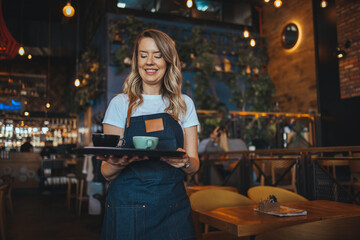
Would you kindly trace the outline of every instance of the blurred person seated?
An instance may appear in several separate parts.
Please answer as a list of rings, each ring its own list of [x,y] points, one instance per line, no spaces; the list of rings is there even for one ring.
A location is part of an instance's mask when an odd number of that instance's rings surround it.
[[[33,145],[31,143],[31,137],[27,137],[25,143],[22,144],[20,148],[20,152],[33,152]]]
[[[53,142],[51,141],[47,141],[46,140],[45,145],[41,151],[40,154],[42,158],[49,158],[53,155],[54,155],[54,157],[57,152],[56,150],[53,146]]]
[[[199,144],[198,147],[198,153],[202,153],[219,152],[224,152],[225,150],[220,145],[220,137],[221,133],[220,131],[220,127],[216,127],[210,135],[210,137],[202,140]]]
[[[199,153],[225,152],[240,151],[247,151],[248,149],[247,145],[242,139],[238,138],[229,138],[229,133],[225,126],[217,126],[210,135],[210,137],[203,140],[199,143],[198,150]],[[242,158],[242,154],[234,155],[230,156],[235,160],[228,160],[223,162],[223,164],[216,165],[216,168],[221,175],[223,179],[229,176],[237,165],[238,161]]]

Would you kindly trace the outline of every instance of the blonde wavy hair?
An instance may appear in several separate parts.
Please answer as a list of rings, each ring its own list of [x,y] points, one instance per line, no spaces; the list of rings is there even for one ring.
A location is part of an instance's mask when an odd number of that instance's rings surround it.
[[[142,79],[139,73],[138,66],[138,49],[140,41],[144,38],[152,38],[155,42],[160,51],[162,56],[167,64],[167,68],[163,77],[162,86],[160,92],[163,99],[168,99],[168,105],[164,111],[168,113],[175,119],[178,120],[182,117],[185,117],[186,111],[186,105],[184,100],[181,95],[182,84],[183,78],[182,78],[180,61],[176,49],[174,41],[165,33],[154,29],[148,29],[140,33],[136,39],[133,52],[131,73],[127,77],[123,86],[123,92],[127,94],[129,98],[129,116],[131,116],[132,111],[143,103],[142,91],[143,93]]]

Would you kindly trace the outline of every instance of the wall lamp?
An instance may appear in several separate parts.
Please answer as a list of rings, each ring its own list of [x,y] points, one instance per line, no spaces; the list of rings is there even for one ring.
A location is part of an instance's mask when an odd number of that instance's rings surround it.
[[[341,47],[337,47],[336,52],[336,53],[338,59],[342,59],[342,58],[346,57],[346,53]],[[350,48],[351,44],[351,41],[349,40],[348,39],[345,43],[344,48],[345,46],[345,50],[346,49]]]

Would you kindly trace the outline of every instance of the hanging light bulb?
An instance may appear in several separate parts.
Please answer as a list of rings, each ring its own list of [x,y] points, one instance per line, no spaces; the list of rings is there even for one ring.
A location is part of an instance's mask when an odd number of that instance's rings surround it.
[[[264,0],[265,4],[266,3],[270,2],[270,0]]]
[[[75,13],[75,11],[70,2],[67,2],[66,6],[64,6],[63,11],[63,13],[65,17],[69,17],[69,18],[73,16]]]
[[[46,108],[49,109],[51,107],[50,102],[47,102],[45,105]]]
[[[188,8],[191,8],[193,5],[193,1],[191,0],[187,0],[187,3],[186,4]]]
[[[18,51],[19,55],[23,56],[25,53],[25,51],[23,47],[21,46]]]
[[[251,39],[250,42],[250,46],[253,47],[256,45],[256,41],[253,39]]]
[[[30,115],[28,111],[25,111],[24,114],[24,116],[29,116]]]
[[[28,58],[29,60],[32,59],[32,55],[30,54],[28,54]]]
[[[80,85],[80,80],[77,78],[74,83],[75,87],[79,87]]]
[[[326,0],[322,0],[321,2],[321,6],[322,8],[326,8],[328,4]]]
[[[250,35],[248,30],[246,28],[243,33],[244,38],[248,38],[249,36]]]
[[[282,1],[280,0],[275,0],[274,2],[274,6],[277,8],[281,7],[282,5]]]

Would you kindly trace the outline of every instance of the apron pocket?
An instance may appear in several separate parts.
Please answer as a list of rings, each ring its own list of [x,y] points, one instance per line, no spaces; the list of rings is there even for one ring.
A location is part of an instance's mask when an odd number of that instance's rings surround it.
[[[102,235],[105,235],[107,240],[129,239],[140,240],[145,240],[145,213],[146,205],[128,205],[112,206],[108,204],[106,210],[106,227],[104,228],[106,232]]]

